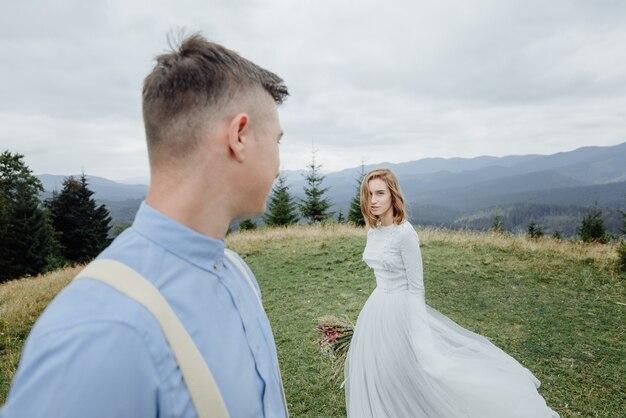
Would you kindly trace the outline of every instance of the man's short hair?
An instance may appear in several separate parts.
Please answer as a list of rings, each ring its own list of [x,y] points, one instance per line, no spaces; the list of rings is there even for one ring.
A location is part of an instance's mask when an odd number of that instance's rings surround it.
[[[288,94],[287,88],[280,77],[240,56],[235,52],[207,40],[199,34],[192,34],[182,40],[177,48],[156,58],[156,64],[151,73],[145,78],[143,86],[143,114],[147,141],[151,162],[155,163],[162,151],[166,151],[168,157],[182,157],[194,150],[198,142],[198,134],[208,121],[217,116],[233,102],[242,99],[242,95],[264,90],[269,93],[277,104],[281,104]]]

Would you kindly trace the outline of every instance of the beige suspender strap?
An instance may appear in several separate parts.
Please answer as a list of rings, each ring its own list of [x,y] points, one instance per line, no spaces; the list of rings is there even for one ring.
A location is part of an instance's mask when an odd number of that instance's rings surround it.
[[[253,291],[258,301],[263,309],[263,304],[255,286],[254,285],[252,280],[243,265],[240,261],[234,254],[231,250],[225,248],[225,254],[234,265],[241,271],[248,283],[250,287]]]
[[[177,361],[190,395],[197,414],[199,418],[229,418],[228,413],[220,392],[210,371],[200,352],[176,315],[163,296],[155,286],[134,270],[122,263],[108,259],[94,260],[83,270],[78,274],[74,280],[83,279],[95,279],[105,283],[140,303],[150,311],[160,324],[163,331]]]
[[[260,305],[262,310],[264,310],[262,302],[257,290],[252,281],[247,271],[243,265],[240,261],[231,250],[225,248],[225,254],[232,263],[239,269],[246,279],[249,285],[252,289],[255,294]],[[280,371],[280,367],[278,367],[279,377],[282,395],[282,399],[285,411],[286,416],[289,417],[288,410],[284,389],[282,381],[282,377]]]

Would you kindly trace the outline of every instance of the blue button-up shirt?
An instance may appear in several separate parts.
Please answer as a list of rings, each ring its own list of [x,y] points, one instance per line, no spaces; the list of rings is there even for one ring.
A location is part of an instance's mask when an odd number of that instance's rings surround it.
[[[65,417],[195,417],[196,413],[174,357],[156,320],[144,307],[103,283],[88,279],[71,283],[51,302],[33,328],[25,346],[7,401],[0,413],[0,417]],[[136,270],[160,290],[194,341],[211,370],[231,417],[285,417],[275,344],[268,319],[248,282],[235,265],[224,256],[224,242],[204,236],[174,221],[143,203],[132,226],[119,236],[99,257],[121,261]]]

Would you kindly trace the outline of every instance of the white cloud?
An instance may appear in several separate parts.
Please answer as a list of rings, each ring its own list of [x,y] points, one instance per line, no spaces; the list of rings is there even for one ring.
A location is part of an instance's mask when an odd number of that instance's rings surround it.
[[[77,174],[84,170],[87,174],[116,179],[121,179],[136,176],[148,176],[147,152],[143,136],[143,127],[137,120],[114,117],[92,118],[59,118],[40,114],[32,115],[0,113],[0,147],[25,155],[25,163],[37,174]]]

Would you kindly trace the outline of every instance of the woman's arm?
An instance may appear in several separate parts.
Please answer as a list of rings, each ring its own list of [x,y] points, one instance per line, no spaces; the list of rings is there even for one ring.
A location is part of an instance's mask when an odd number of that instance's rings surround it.
[[[407,225],[402,230],[400,238],[400,251],[408,279],[409,293],[423,296],[422,297],[422,301],[425,292],[423,278],[423,271],[422,260],[418,236],[413,226]]]

